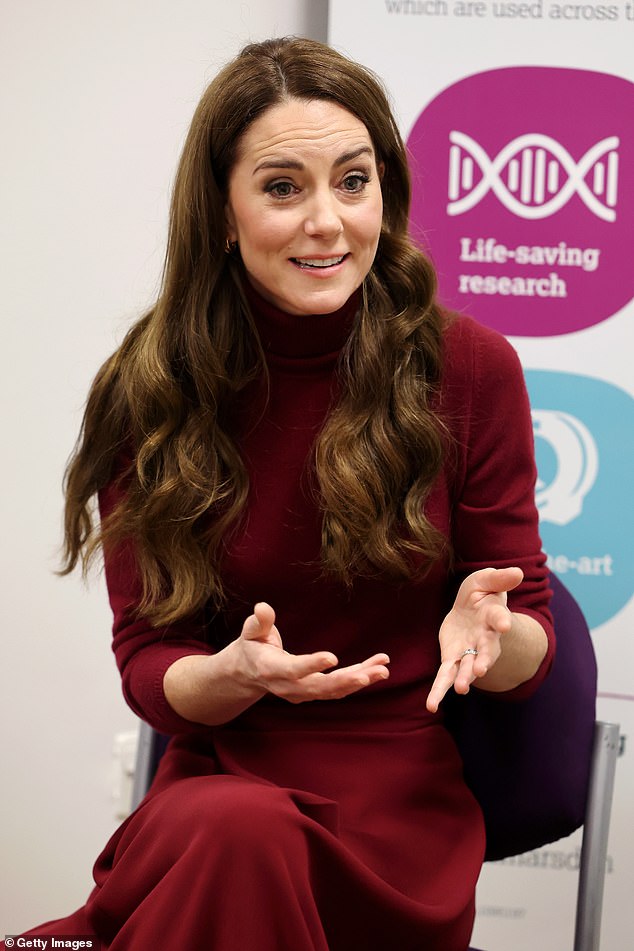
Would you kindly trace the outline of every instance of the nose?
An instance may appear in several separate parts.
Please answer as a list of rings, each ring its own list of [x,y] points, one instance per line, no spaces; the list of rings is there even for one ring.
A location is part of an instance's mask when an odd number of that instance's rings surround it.
[[[343,224],[336,197],[332,195],[330,189],[323,189],[315,194],[307,209],[304,227],[306,234],[312,237],[319,237],[330,238],[335,237],[343,231]]]

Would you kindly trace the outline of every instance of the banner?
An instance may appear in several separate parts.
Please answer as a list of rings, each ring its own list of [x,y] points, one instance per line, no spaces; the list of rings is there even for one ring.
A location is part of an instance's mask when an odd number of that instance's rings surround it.
[[[602,949],[622,951],[631,931],[630,895],[634,866],[629,834],[634,790],[634,763],[628,743],[634,724],[634,514],[630,487],[634,481],[634,391],[632,370],[634,298],[634,3],[494,2],[490,0],[374,0],[364,3],[330,0],[329,42],[372,69],[386,82],[410,155],[413,183],[411,233],[435,261],[442,302],[508,335],[523,361],[532,407],[538,473],[536,495],[542,536],[550,567],[577,598],[591,627],[599,665],[598,717],[621,724],[621,755],[618,764],[604,902]],[[486,865],[479,884],[474,944],[495,951],[572,948],[580,833],[533,853]]]

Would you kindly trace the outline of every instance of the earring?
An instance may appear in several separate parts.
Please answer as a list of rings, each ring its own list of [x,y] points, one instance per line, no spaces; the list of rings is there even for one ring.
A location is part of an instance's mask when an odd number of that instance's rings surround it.
[[[232,241],[227,237],[225,241],[224,250],[227,255],[234,253],[238,246],[238,241]]]

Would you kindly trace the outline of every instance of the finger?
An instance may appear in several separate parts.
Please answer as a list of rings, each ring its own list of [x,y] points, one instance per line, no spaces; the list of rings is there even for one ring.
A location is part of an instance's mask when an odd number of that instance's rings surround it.
[[[426,706],[429,711],[433,713],[437,712],[440,704],[447,692],[453,685],[455,681],[457,672],[457,666],[455,662],[447,661],[441,664],[431,688],[426,701]]]
[[[374,655],[371,657],[356,665],[352,665],[349,669],[358,669],[367,666],[367,667],[378,666],[384,666],[389,665],[390,661],[389,655],[382,653]]]
[[[287,679],[275,685],[274,692],[292,702],[298,703],[307,700],[329,700],[340,699],[389,677],[389,671],[385,663],[374,663],[374,658],[370,658],[358,664],[325,673],[321,672],[310,674],[297,681]],[[374,655],[379,660],[390,662],[386,654]]]
[[[332,699],[342,697],[389,677],[389,671],[387,666],[390,658],[385,654],[378,654],[357,664],[331,671],[320,681],[318,686],[321,695]]]
[[[435,713],[448,691],[452,688],[459,694],[466,695],[474,681],[485,674],[489,668],[489,662],[486,655],[481,657],[479,649],[476,654],[464,653],[453,661],[445,661],[441,664],[427,699],[426,706],[429,711]]]
[[[274,625],[275,621],[275,613],[272,607],[265,602],[260,602],[254,606],[254,613],[247,618],[243,625],[242,632],[242,636],[248,639],[259,639],[268,634]]]
[[[512,615],[506,604],[494,603],[488,605],[484,616],[485,626],[490,635],[497,637],[507,634],[511,630],[513,620]]]
[[[517,587],[523,579],[523,571],[518,567],[507,567],[498,569],[492,568],[481,569],[470,575],[467,581],[472,580],[476,588],[493,593],[500,593],[509,591]]]
[[[477,655],[467,654],[458,659],[456,663],[456,673],[453,685],[454,690],[458,693],[463,695],[468,693],[470,687],[476,678],[476,661],[480,661],[479,651]]]
[[[379,679],[385,679],[390,675],[386,665],[391,661],[387,654],[378,654],[354,665],[328,672],[328,682],[311,683],[312,688],[318,687],[320,695],[337,693],[342,689],[359,689]],[[323,673],[338,664],[337,656],[329,652],[322,652],[309,655],[284,655],[286,662],[284,674],[290,679],[298,680],[309,677],[317,673]]]
[[[318,675],[310,686],[316,699],[341,699],[377,683],[389,679],[389,669],[383,664],[368,666],[360,664],[349,668],[340,669],[324,675]]]
[[[277,676],[293,681],[300,681],[315,674],[320,674],[338,665],[338,658],[332,652],[317,652],[309,655],[293,655],[286,653],[281,654],[280,668]]]
[[[266,644],[264,651],[260,653],[257,659],[257,676],[266,689],[282,697],[287,697],[303,691],[302,683],[315,675],[325,676],[324,672],[335,666],[338,662],[337,657],[330,652],[319,652],[303,655],[293,655],[281,649],[266,651]]]

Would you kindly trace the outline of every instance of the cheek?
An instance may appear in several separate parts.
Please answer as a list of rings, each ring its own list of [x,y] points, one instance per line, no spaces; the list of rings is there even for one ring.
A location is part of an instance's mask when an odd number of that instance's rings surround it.
[[[291,240],[294,230],[289,216],[277,214],[268,214],[264,211],[250,216],[247,227],[243,228],[243,244],[247,243],[256,251],[264,254],[273,252],[284,247]]]
[[[375,250],[379,240],[382,226],[382,204],[377,202],[373,208],[368,208],[366,214],[358,221],[358,236],[369,249]]]

